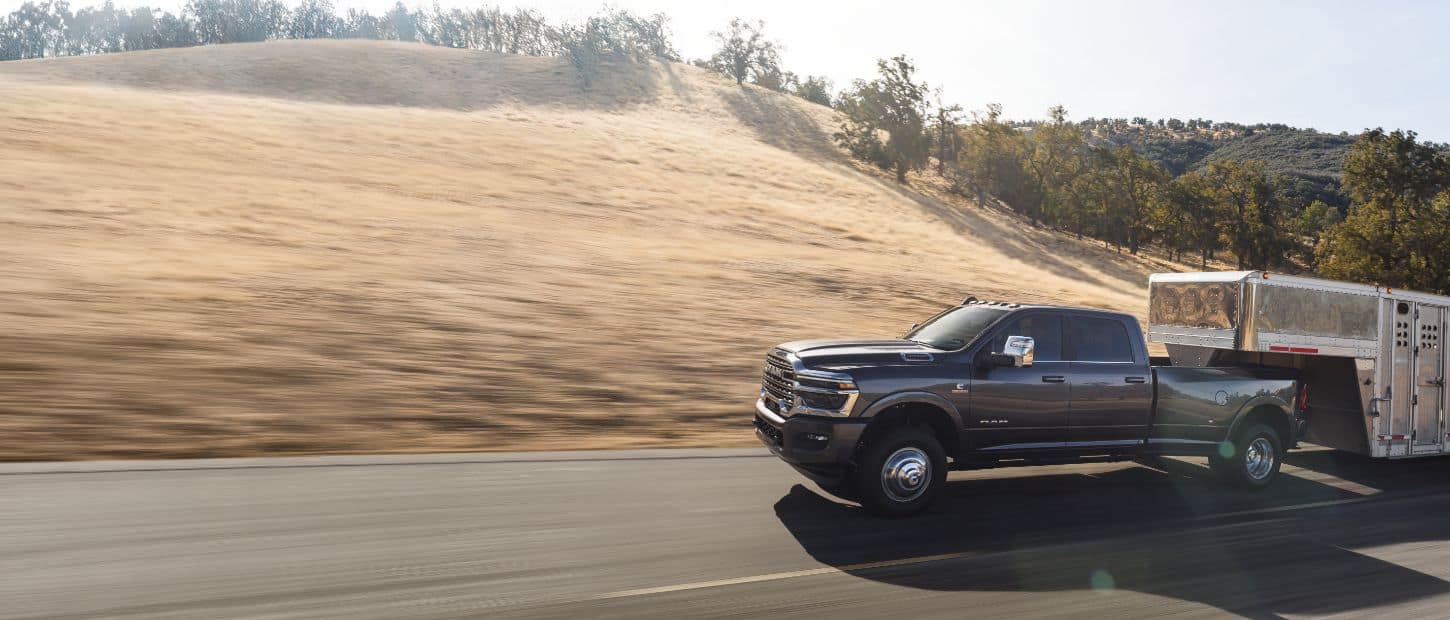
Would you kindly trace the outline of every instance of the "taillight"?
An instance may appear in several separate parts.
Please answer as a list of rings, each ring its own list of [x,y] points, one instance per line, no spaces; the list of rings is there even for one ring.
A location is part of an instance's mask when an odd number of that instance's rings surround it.
[[[1301,387],[1296,404],[1296,409],[1302,412],[1308,410],[1309,389],[1307,383],[1303,383]]]

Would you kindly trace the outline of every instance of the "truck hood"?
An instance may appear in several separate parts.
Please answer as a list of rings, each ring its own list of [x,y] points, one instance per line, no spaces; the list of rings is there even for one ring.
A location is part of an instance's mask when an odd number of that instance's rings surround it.
[[[776,348],[795,354],[807,368],[832,369],[843,369],[851,367],[930,363],[941,358],[943,351],[907,340],[895,339],[843,339],[839,340],[804,340],[781,344]],[[905,354],[913,354],[911,360]]]

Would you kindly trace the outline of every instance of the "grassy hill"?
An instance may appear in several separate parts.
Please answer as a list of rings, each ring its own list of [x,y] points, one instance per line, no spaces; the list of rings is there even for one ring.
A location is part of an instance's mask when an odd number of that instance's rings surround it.
[[[1344,209],[1349,204],[1340,187],[1343,159],[1357,137],[1323,133],[1306,129],[1284,128],[1261,129],[1256,131],[1143,128],[1135,126],[1119,127],[1104,125],[1095,130],[1097,137],[1119,144],[1128,144],[1175,175],[1202,168],[1217,160],[1257,160],[1265,162],[1271,171],[1285,175],[1292,182],[1291,191],[1307,200],[1318,199]]]
[[[1146,274],[1174,266],[1122,256],[946,195],[938,178],[914,177],[909,188],[848,162],[830,142],[831,110],[679,65],[616,66],[584,93],[564,61],[381,42],[315,40],[219,46],[0,64],[0,340],[0,459],[25,459],[751,444],[748,417],[764,351],[779,340],[844,335],[890,335],[965,295],[1092,305],[1144,313]]]

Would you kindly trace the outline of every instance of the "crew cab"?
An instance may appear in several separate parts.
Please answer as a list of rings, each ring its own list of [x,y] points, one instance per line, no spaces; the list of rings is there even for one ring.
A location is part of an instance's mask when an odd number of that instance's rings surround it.
[[[1263,489],[1276,478],[1284,451],[1296,446],[1307,402],[1296,369],[1247,365],[1176,367],[1150,356],[1137,319],[1129,315],[1093,309],[967,300],[914,327],[900,340],[811,340],[784,343],[768,351],[754,421],[757,436],[772,452],[826,489],[882,515],[907,515],[926,509],[942,489],[949,469],[1140,459],[1171,455],[1208,457],[1212,469],[1226,481],[1247,489]]]

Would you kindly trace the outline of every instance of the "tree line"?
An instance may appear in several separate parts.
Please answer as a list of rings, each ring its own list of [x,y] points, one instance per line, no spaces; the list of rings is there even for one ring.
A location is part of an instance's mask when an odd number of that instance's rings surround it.
[[[276,0],[190,0],[179,14],[145,6],[124,10],[110,3],[73,10],[65,0],[28,1],[0,20],[0,61],[287,39],[371,39],[419,42],[433,45],[522,55],[563,57],[572,64],[585,88],[596,78],[600,64],[613,61],[683,60],[673,43],[668,18],[663,13],[644,16],[612,8],[578,23],[552,23],[536,11],[485,6],[469,10],[454,8],[411,9],[399,2],[381,16],[354,8],[340,14],[329,0],[302,0],[293,7]],[[763,35],[763,23],[734,19],[724,31],[712,33],[720,48],[712,57],[691,62],[737,79],[798,96],[823,105],[831,104],[831,83],[823,77],[799,76],[780,67],[779,43]]]
[[[907,58],[880,60],[876,79],[855,81],[835,102],[842,122],[833,138],[854,157],[893,172],[899,182],[907,182],[909,172],[934,165],[958,193],[999,200],[1037,225],[1064,230],[1134,254],[1154,243],[1176,260],[1195,258],[1201,266],[1226,254],[1240,269],[1307,268],[1329,277],[1450,294],[1450,147],[1420,140],[1413,131],[1372,129],[1355,138],[1344,155],[1342,183],[1349,200],[1344,209],[1309,196],[1261,160],[1218,159],[1203,167],[1174,174],[1128,145],[1117,144],[1094,133],[1101,121],[1072,123],[1061,106],[1051,108],[1043,121],[1007,121],[996,103],[964,120],[959,107],[942,103],[939,93],[914,77],[915,68]],[[1244,125],[1193,119],[1182,128],[1241,132],[1297,130],[1278,124]],[[1156,124],[1140,117],[1126,123],[1172,129],[1173,118]]]
[[[329,0],[303,0],[293,7],[276,0],[190,0],[179,15],[146,6],[119,10],[112,2],[73,11],[65,0],[28,1],[0,20],[0,61],[284,39],[348,38],[414,41],[435,45],[525,55],[567,57],[581,68],[606,58],[681,60],[670,39],[667,18],[662,14],[643,16],[612,9],[577,24],[552,24],[536,11],[485,6],[477,9],[410,9],[400,2],[380,17],[355,8],[339,14]]]

